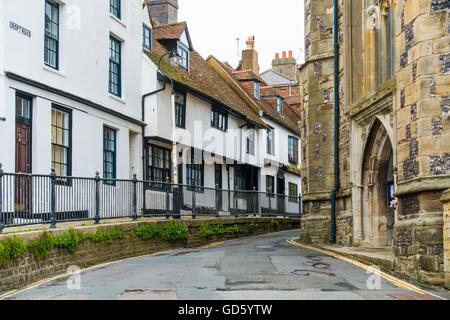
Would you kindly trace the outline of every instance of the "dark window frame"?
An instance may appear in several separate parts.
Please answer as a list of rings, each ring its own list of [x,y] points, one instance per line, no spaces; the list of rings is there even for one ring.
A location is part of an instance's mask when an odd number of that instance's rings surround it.
[[[114,16],[120,20],[121,20],[122,11],[121,0],[110,0],[110,13]]]
[[[189,72],[190,68],[190,51],[188,47],[183,44],[179,41],[177,43],[177,52],[181,57],[180,61],[178,65],[182,67],[185,71]]]
[[[175,123],[176,127],[180,128],[185,129],[186,125],[186,114],[187,96],[186,92],[180,91],[175,91]],[[177,102],[177,95],[182,96],[183,98],[183,105]]]
[[[146,175],[146,180],[151,183],[146,184],[147,189],[160,190],[164,189],[167,178],[171,179],[172,169],[172,150],[158,145],[152,144],[147,144],[146,153],[146,164],[147,170]],[[157,167],[155,164],[157,159],[155,150],[161,151],[163,156],[162,161],[163,167]],[[161,179],[155,177],[155,173],[158,169],[161,173]],[[150,155],[152,160],[150,165]],[[150,148],[151,150],[151,156],[150,153]]]
[[[277,103],[277,113],[281,116],[283,116],[284,107],[283,100],[281,97],[276,97]]]
[[[204,183],[205,163],[202,150],[202,159],[201,164],[195,162],[195,149],[191,147],[190,163],[186,163],[186,180],[187,190],[194,191],[198,193],[204,193]],[[194,182],[194,187],[192,183],[192,182]]]
[[[47,66],[56,70],[59,70],[59,55],[60,39],[59,35],[60,35],[59,25],[60,15],[59,4],[51,1],[45,0],[45,19],[44,36],[44,64]],[[51,19],[47,19],[47,9],[48,5],[52,9],[56,9],[58,14],[56,22],[52,20],[52,17],[48,17]],[[57,34],[56,36],[51,33],[47,33],[47,25],[48,21],[52,26],[55,25],[57,29]],[[55,56],[55,63],[53,66],[50,61],[46,61],[46,56],[47,52],[52,52]],[[51,49],[47,44],[48,40],[49,42],[54,41],[55,43],[55,50]]]
[[[143,48],[148,51],[151,52],[152,50],[152,29],[148,26],[145,24],[143,24]],[[146,45],[146,41],[148,38],[148,46]],[[148,36],[146,35],[146,31],[148,32]]]
[[[298,138],[293,136],[289,136],[288,139],[288,159],[289,163],[298,165],[299,157],[298,159],[299,147],[299,140]],[[294,142],[292,145],[291,142]],[[292,151],[293,153],[293,154],[291,153]]]
[[[211,108],[211,127],[226,132],[228,129],[228,112],[226,111],[221,110],[216,106],[213,105]],[[223,126],[221,129],[220,122],[220,117],[222,117],[222,122]],[[216,119],[216,115],[217,113],[217,117]]]
[[[104,184],[114,186],[116,185],[115,179],[117,179],[117,130],[108,126],[104,126],[103,129],[103,178],[105,179]],[[113,155],[112,168],[112,172],[106,172],[106,163],[110,163],[106,159],[106,153],[112,153]],[[107,140],[114,143],[114,150],[107,149],[106,144],[107,146]],[[114,133],[113,139],[107,139],[106,132]],[[111,174],[113,176],[108,176]]]
[[[67,149],[67,164],[65,164],[67,167],[67,176],[59,176],[62,177],[68,177],[64,179],[56,179],[55,184],[69,186],[71,185],[71,179],[67,179],[72,176],[72,117],[72,110],[61,106],[56,104],[52,104],[51,110],[55,109],[57,111],[69,114],[68,115],[68,129],[63,129],[68,132],[68,145],[67,147],[53,142],[53,139],[51,142],[52,151],[51,162],[51,167],[56,170],[56,167],[53,165],[57,162],[53,160],[56,159],[53,155],[54,151],[53,150],[53,146],[63,147]],[[53,125],[53,116],[51,122],[51,128],[56,127],[57,131],[59,127]]]
[[[122,42],[110,34],[109,49],[109,93],[116,96],[120,98],[122,97],[122,70],[121,72],[122,64]],[[113,75],[117,75],[117,83],[112,81]],[[113,66],[117,66],[117,73],[113,70]],[[117,59],[113,59],[113,52],[114,54],[114,58],[116,58],[116,54],[119,58]],[[112,44],[118,45],[114,49]],[[117,93],[116,90],[114,90],[117,89]]]
[[[289,202],[293,202],[298,203],[299,201],[298,186],[299,185],[291,182],[289,182],[288,187],[288,200]],[[291,194],[291,187],[295,187],[295,195],[293,194]]]
[[[234,171],[234,190],[237,191],[245,191],[246,181],[246,179],[245,168],[241,166],[235,166]]]
[[[266,192],[269,197],[274,197],[275,195],[275,177],[270,175],[266,175]],[[271,184],[269,184],[269,180],[271,180]],[[269,190],[269,185],[271,185],[271,187]]]

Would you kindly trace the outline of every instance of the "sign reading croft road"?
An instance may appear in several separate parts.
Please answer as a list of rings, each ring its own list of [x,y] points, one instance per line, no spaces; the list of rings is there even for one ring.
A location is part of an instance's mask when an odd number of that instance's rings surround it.
[[[14,30],[30,38],[31,38],[31,31],[11,21],[10,20],[9,27],[10,25],[10,29]]]

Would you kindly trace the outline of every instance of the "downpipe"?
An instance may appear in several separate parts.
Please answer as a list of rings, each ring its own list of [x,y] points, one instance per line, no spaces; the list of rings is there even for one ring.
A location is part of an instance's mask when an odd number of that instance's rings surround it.
[[[334,115],[334,181],[334,187],[332,191],[331,204],[331,226],[330,243],[336,243],[336,201],[337,193],[340,187],[340,180],[339,157],[339,115],[340,108],[339,101],[339,48],[338,7],[338,0],[334,0],[334,71],[334,96],[335,100]]]

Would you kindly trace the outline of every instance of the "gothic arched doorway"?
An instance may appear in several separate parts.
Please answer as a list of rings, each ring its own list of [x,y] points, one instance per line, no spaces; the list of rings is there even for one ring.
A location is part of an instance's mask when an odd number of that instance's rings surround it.
[[[393,164],[393,153],[392,144],[386,129],[380,121],[376,120],[369,135],[364,153],[362,177],[363,192],[362,199],[362,215],[364,243],[375,246],[385,246],[392,245],[392,239],[394,220],[394,210],[389,207],[389,199],[388,188],[394,183]]]

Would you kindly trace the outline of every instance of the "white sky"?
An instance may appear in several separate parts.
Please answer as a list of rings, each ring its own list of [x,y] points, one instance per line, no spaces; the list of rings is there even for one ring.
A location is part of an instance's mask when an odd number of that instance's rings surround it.
[[[292,50],[294,57],[298,59],[296,63],[302,63],[304,59],[303,49],[304,45],[304,0],[179,0],[179,16],[178,20],[187,22],[194,49],[206,59],[211,53],[220,60],[229,62],[235,68],[239,61],[236,38],[240,38],[239,43],[239,57],[246,46],[245,42],[251,34],[255,36],[255,43],[259,56],[260,72],[271,68],[271,63],[277,53]]]

